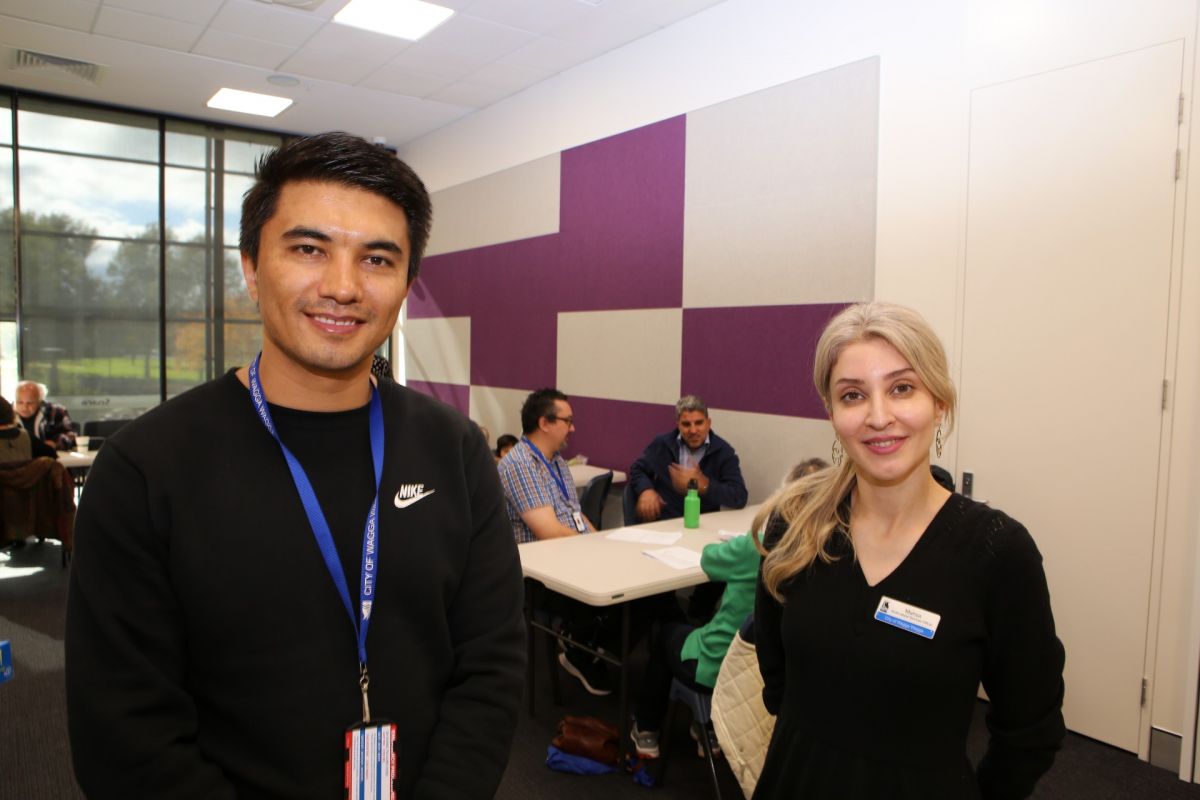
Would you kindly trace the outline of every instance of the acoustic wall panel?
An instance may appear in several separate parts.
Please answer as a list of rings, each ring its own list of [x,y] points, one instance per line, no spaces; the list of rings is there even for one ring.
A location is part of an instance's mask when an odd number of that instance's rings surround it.
[[[683,289],[685,307],[827,303],[870,298],[873,288],[877,167],[878,59],[874,57],[688,114]]]
[[[567,393],[607,399],[673,404],[680,395],[681,334],[681,308],[666,309],[628,310],[563,313],[558,314],[557,387]]]
[[[459,251],[558,232],[559,212],[560,154],[550,156],[435,193],[433,198],[434,224],[426,252],[429,256],[450,252]]]
[[[468,385],[471,381],[470,345],[472,320],[468,317],[438,317],[426,319],[409,319],[404,325],[404,336],[406,367],[406,375],[412,380]]]

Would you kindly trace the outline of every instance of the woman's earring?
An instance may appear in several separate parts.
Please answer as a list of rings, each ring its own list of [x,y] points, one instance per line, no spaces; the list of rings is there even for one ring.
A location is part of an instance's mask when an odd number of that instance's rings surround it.
[[[939,422],[935,435],[935,451],[938,458],[942,457],[943,449],[943,431],[942,426]]]
[[[831,452],[831,459],[834,466],[840,466],[844,457],[844,451],[840,439],[835,436]]]

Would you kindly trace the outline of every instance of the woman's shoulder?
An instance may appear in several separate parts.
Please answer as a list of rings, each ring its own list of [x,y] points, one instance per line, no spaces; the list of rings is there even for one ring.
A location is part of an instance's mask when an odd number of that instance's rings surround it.
[[[1014,561],[1041,561],[1041,557],[1033,538],[1024,525],[1001,510],[955,493],[951,495],[939,516],[940,526],[946,534],[944,539],[954,551],[967,560],[983,566],[1005,565]]]

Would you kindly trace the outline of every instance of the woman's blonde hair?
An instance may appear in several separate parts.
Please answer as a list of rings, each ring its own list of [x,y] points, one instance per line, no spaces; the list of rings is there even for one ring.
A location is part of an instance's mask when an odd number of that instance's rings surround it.
[[[828,564],[834,559],[829,550],[829,540],[837,529],[848,529],[849,521],[842,516],[843,502],[855,484],[854,464],[846,457],[840,465],[809,475],[780,489],[768,499],[755,517],[752,528],[758,548],[765,556],[762,565],[763,584],[772,595],[782,602],[781,584],[819,559]],[[871,302],[851,305],[834,317],[825,328],[817,345],[813,369],[814,383],[828,411],[832,409],[831,374],[840,354],[847,345],[871,339],[881,340],[891,345],[910,365],[943,412],[941,426],[945,436],[953,427],[956,404],[956,395],[941,342],[925,320],[913,310],[889,303]],[[776,514],[788,525],[783,535],[768,552],[762,538],[767,522]]]

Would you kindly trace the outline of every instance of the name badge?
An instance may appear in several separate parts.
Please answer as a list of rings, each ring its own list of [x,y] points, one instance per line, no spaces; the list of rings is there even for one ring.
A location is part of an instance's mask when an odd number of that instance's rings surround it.
[[[385,723],[363,723],[353,726],[346,731],[345,738],[346,761],[345,766],[345,799],[350,800],[396,800],[394,785],[397,773],[397,725]]]
[[[874,619],[928,639],[933,638],[941,618],[940,615],[888,597],[883,595],[874,615]]]
[[[583,533],[587,530],[585,522],[582,513],[577,511],[578,512],[573,512],[573,518],[575,526],[578,532]]]

